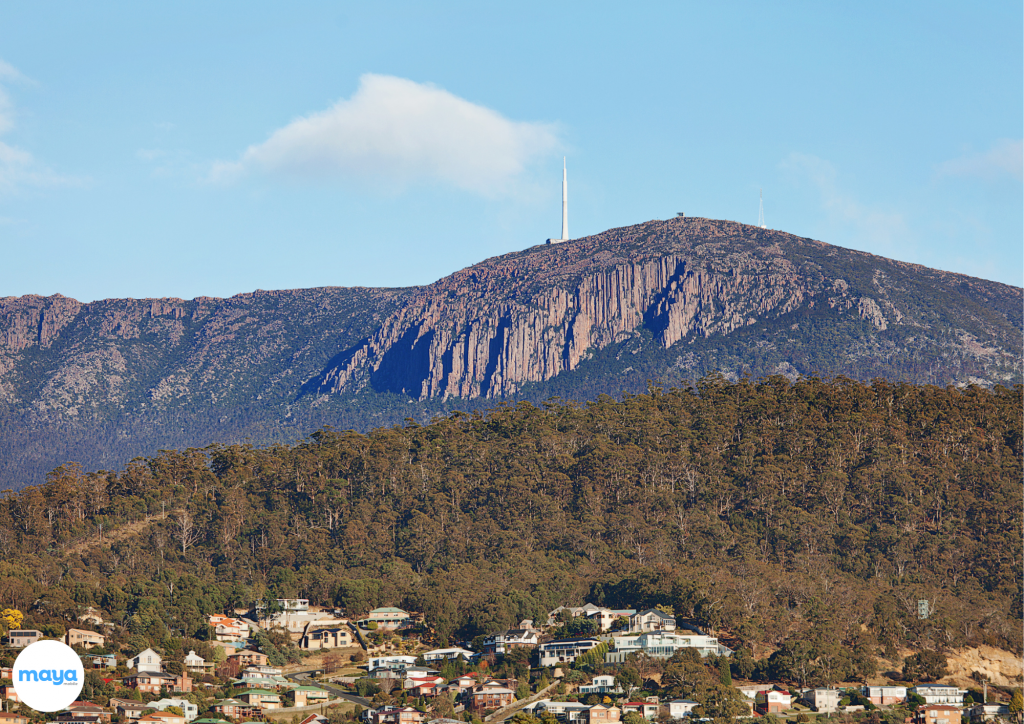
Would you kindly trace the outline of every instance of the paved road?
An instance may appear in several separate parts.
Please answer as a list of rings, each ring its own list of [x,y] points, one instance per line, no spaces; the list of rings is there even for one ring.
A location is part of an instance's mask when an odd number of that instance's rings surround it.
[[[344,690],[334,685],[318,681],[312,682],[309,678],[310,671],[302,671],[287,675],[286,677],[304,685],[313,683],[317,686],[326,690],[342,699],[349,701],[365,708],[371,708],[372,702],[368,699],[351,694]]]

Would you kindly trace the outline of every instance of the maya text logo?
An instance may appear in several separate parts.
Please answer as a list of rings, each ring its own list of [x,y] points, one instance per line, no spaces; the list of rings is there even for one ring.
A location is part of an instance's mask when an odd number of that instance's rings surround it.
[[[54,685],[71,684],[77,684],[78,680],[77,671],[74,669],[44,669],[40,670],[26,669],[18,670],[18,682],[49,682]]]

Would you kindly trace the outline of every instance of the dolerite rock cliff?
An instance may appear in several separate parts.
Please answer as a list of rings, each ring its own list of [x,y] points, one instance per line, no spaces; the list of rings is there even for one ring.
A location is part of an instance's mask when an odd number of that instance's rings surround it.
[[[616,229],[564,244],[537,247],[485,261],[425,287],[402,289],[327,288],[242,294],[228,299],[107,300],[86,305],[61,296],[0,298],[0,487],[40,483],[48,470],[70,459],[90,468],[117,468],[135,456],[164,448],[250,440],[257,443],[293,440],[325,424],[362,429],[512,399],[542,400],[553,394],[579,399],[644,389],[649,381],[677,385],[715,371],[725,375],[841,375],[934,384],[1014,384],[1021,381],[1022,289],[882,258],[771,230],[699,218],[679,218]]]

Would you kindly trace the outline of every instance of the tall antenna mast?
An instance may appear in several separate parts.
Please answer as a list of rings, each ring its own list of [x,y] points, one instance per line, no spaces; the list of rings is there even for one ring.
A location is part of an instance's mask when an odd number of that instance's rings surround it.
[[[568,230],[567,193],[567,176],[565,158],[563,156],[563,173],[562,196],[562,225],[561,238],[564,241],[569,239]]]
[[[760,196],[759,213],[758,224],[759,228],[765,229],[767,228],[764,220],[763,199],[763,188],[760,192]]]

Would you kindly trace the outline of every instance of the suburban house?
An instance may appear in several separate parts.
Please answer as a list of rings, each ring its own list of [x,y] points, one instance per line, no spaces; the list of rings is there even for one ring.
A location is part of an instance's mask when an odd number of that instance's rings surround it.
[[[159,711],[150,711],[138,719],[138,724],[186,724],[186,720],[184,716],[167,712]]]
[[[582,714],[581,719],[589,724],[614,724],[620,721],[621,714],[621,710],[613,706],[608,707],[598,704],[589,707]]]
[[[310,705],[325,703],[329,700],[328,692],[317,687],[311,686],[297,686],[285,695],[290,699],[290,706],[300,707]]]
[[[261,709],[275,709],[282,708],[281,696],[276,692],[258,689],[252,689],[245,692],[238,694],[236,698],[255,708]]]
[[[20,714],[4,712],[0,712],[0,724],[28,724],[28,718]]]
[[[468,695],[467,708],[477,712],[499,709],[510,704],[515,701],[515,694],[513,690],[500,686],[491,686],[485,685]]]
[[[236,661],[240,667],[247,666],[264,666],[268,664],[268,658],[266,654],[248,649],[241,650],[227,655],[227,661]]]
[[[210,615],[208,621],[210,626],[214,628],[215,637],[217,641],[228,642],[235,642],[244,640],[248,635],[250,626],[240,619],[221,615]]]
[[[440,662],[459,658],[468,661],[477,655],[472,651],[461,648],[446,648],[444,649],[436,649],[423,653],[422,656],[425,662],[430,663]]]
[[[621,710],[623,715],[629,712],[636,712],[650,721],[657,717],[659,705],[655,703],[645,702],[630,702],[621,705]]]
[[[515,648],[535,648],[539,642],[539,632],[533,629],[520,628],[492,634],[484,639],[483,646],[484,653],[502,655]]]
[[[807,689],[803,694],[802,699],[804,701],[817,712],[822,713],[832,713],[838,711],[840,701],[843,697],[843,692],[837,689],[821,688]]]
[[[109,704],[116,714],[124,720],[136,720],[149,710],[153,709],[150,705],[139,701],[115,698],[111,698]]]
[[[415,666],[416,656],[398,655],[390,656],[374,657],[368,658],[368,672],[373,672],[379,669],[385,669],[393,671],[403,671],[410,667]]]
[[[606,654],[605,663],[624,663],[628,654],[642,652],[654,658],[670,658],[678,649],[694,648],[703,657],[713,654],[721,656],[732,655],[732,650],[719,643],[717,638],[704,635],[657,632],[649,632],[637,635],[621,636],[612,638],[614,648]]]
[[[87,649],[97,646],[103,646],[105,642],[105,637],[101,634],[87,630],[69,629],[65,635],[64,640],[65,644],[72,647],[81,646]]]
[[[212,710],[226,717],[240,720],[247,719],[255,714],[258,710],[257,708],[244,702],[234,698],[227,698],[218,701],[212,706]]]
[[[204,673],[209,669],[213,667],[213,663],[207,664],[204,658],[200,656],[198,656],[194,650],[190,650],[188,654],[184,658],[184,665],[186,669],[193,672]]]
[[[1009,715],[1009,710],[1008,706],[1000,704],[977,704],[966,709],[963,713],[968,716],[972,724],[979,724],[996,720],[997,718],[1006,719]]]
[[[905,701],[907,697],[907,687],[903,686],[863,686],[863,695],[873,704],[877,706],[884,706],[901,703]]]
[[[353,637],[351,631],[345,627],[310,629],[299,639],[298,647],[302,649],[313,650],[329,649],[353,646]]]
[[[7,701],[11,701],[16,703],[21,702],[13,686],[0,686],[0,698]]]
[[[648,609],[634,614],[629,618],[630,628],[630,632],[665,631],[674,631],[676,628],[676,621],[674,617],[656,609]]]
[[[71,704],[68,708],[68,712],[77,717],[88,717],[98,721],[110,722],[112,716],[111,712],[90,701],[79,700]]]
[[[599,608],[586,614],[588,618],[597,622],[601,631],[606,632],[610,630],[615,621],[621,618],[627,620],[636,614],[635,609],[618,609]]]
[[[146,672],[157,673],[161,672],[162,668],[162,657],[151,648],[147,648],[128,661],[126,665],[129,668],[134,668],[140,673]]]
[[[686,699],[676,699],[668,702],[669,714],[672,719],[679,719],[691,715],[693,711],[699,704],[698,702]]]
[[[409,677],[403,681],[403,689],[412,695],[419,696],[431,696],[435,695],[437,689],[445,685],[445,680],[439,676]]]
[[[792,697],[788,691],[783,691],[771,689],[758,692],[755,698],[755,711],[762,715],[780,713],[792,707]]]
[[[190,722],[198,717],[198,706],[187,700],[182,698],[166,698],[152,702],[148,705],[160,711],[165,711],[168,707],[175,706],[182,710],[186,722]]]
[[[961,706],[965,695],[968,692],[955,686],[949,686],[926,684],[928,685],[920,684],[911,688],[910,691],[920,696],[924,699],[926,704],[947,704]]]
[[[43,635],[41,631],[20,629],[21,630],[12,630],[8,632],[8,644],[10,648],[23,648],[39,640]]]
[[[556,665],[560,663],[570,663],[575,661],[577,657],[591,650],[601,643],[596,639],[590,638],[575,638],[548,642],[539,646],[539,665],[543,667]]]
[[[86,608],[84,612],[76,618],[81,623],[91,624],[98,627],[104,623],[103,619],[98,610],[91,606]]]
[[[419,724],[424,721],[425,715],[416,709],[411,707],[385,706],[375,710],[368,710],[364,715],[371,724]]]
[[[545,699],[523,708],[528,711],[532,710],[535,716],[541,717],[544,712],[549,713],[561,722],[585,722],[586,712],[591,706],[580,702],[557,702],[549,699]]]
[[[116,654],[105,654],[103,655],[93,655],[88,659],[93,669],[116,668],[117,665]]]
[[[600,675],[593,677],[591,684],[580,686],[579,689],[580,694],[586,695],[591,694],[619,694],[624,693],[622,688],[616,684],[614,675]]]
[[[915,724],[960,724],[962,712],[960,708],[956,706],[947,704],[935,704],[920,706],[914,716],[914,720]]]
[[[193,681],[186,674],[176,675],[153,672],[141,672],[124,678],[123,681],[126,686],[136,689],[142,693],[160,694],[163,688],[172,692],[191,693]]]
[[[358,622],[359,625],[368,628],[370,624],[376,624],[377,627],[394,630],[408,624],[412,620],[410,614],[401,609],[394,607],[382,607],[374,609],[370,612],[367,618]]]

